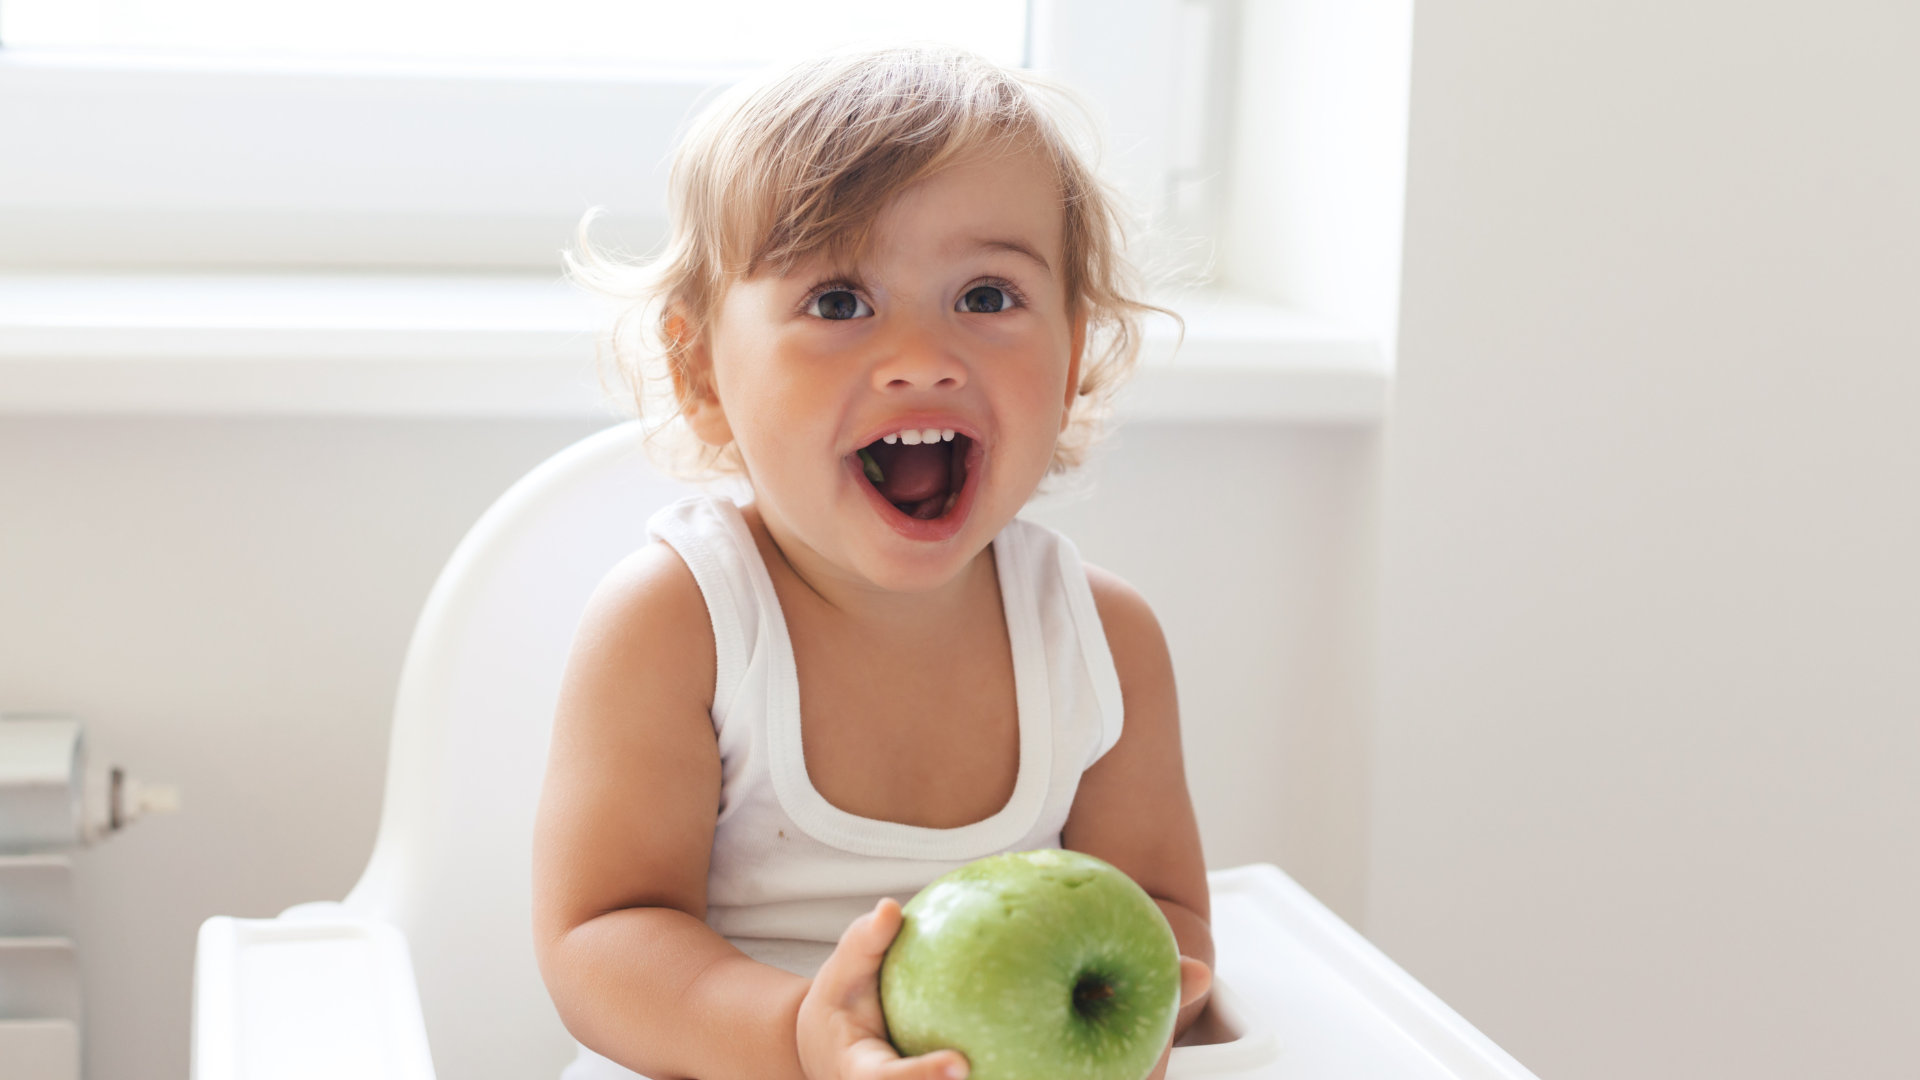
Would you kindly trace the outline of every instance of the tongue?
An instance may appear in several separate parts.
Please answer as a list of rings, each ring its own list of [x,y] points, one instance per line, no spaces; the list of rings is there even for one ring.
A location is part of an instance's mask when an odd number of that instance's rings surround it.
[[[950,444],[943,443],[908,446],[901,444],[889,445],[882,443],[869,448],[886,479],[875,487],[886,500],[897,505],[914,504],[946,496],[950,485]]]

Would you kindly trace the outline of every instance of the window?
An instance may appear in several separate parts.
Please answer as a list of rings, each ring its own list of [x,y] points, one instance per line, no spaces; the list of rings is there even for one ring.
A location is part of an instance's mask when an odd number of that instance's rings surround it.
[[[963,6],[932,0],[838,0],[830,14],[785,0],[542,0],[0,0],[0,130],[11,150],[0,166],[0,266],[552,268],[586,208],[603,206],[607,241],[634,251],[650,248],[664,232],[664,160],[683,121],[720,87],[773,60],[870,40],[937,39],[1056,73],[1092,101],[1108,128],[1108,169],[1161,224],[1201,238],[1188,255],[1204,260],[1223,174],[1230,64],[1229,20],[1208,17],[1234,0],[971,0]]]
[[[929,37],[970,48],[1005,64],[1021,64],[1026,36],[1027,0],[969,0],[963,7],[926,0],[837,0],[830,8],[773,0],[688,3],[669,0],[415,0],[9,0],[0,7],[0,42],[17,47],[160,49],[212,52],[629,62],[681,66],[749,66],[868,40]]]
[[[604,206],[607,241],[644,251],[664,232],[664,159],[683,120],[719,88],[774,58],[881,38],[919,37],[950,41],[1017,64],[1027,43],[1027,0],[970,0],[964,20],[933,0],[840,0],[828,21],[815,8],[772,0],[686,4],[652,0],[86,0],[3,0],[0,17],[0,129],[10,149],[0,167],[0,265],[16,267],[332,267],[552,269],[586,208]]]
[[[884,35],[941,38],[1052,73],[1090,99],[1107,128],[1106,171],[1150,213],[1149,253],[1158,264],[1210,271],[1231,294],[1191,305],[1180,370],[1188,390],[1139,393],[1179,414],[1268,415],[1377,414],[1393,329],[1410,0],[836,0],[830,29],[790,0],[304,0],[0,0],[0,333],[0,409],[84,410],[103,400],[103,382],[126,396],[114,409],[514,411],[539,398],[516,383],[475,404],[445,388],[476,383],[453,366],[488,349],[556,388],[553,409],[578,409],[595,315],[553,316],[558,259],[588,207],[603,207],[600,241],[639,252],[664,235],[665,159],[685,119],[715,92],[769,59]],[[1319,373],[1339,383],[1329,405],[1287,380]],[[378,371],[394,372],[397,398],[374,400]],[[266,389],[243,395],[223,363]],[[1150,341],[1152,356],[1171,352],[1171,330]],[[204,366],[204,392],[180,389]],[[396,330],[397,297],[411,313]]]

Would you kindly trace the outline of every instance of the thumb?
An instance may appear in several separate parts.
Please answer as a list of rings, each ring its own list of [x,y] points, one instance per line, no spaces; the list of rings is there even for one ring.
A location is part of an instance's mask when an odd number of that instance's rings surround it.
[[[885,954],[903,922],[900,905],[891,898],[882,898],[873,911],[855,920],[843,934],[835,949],[816,975],[815,980],[828,1000],[843,1001],[871,984],[876,977]]]
[[[1209,993],[1212,983],[1211,969],[1204,962],[1188,957],[1181,957],[1180,962],[1180,1007],[1185,1008]]]

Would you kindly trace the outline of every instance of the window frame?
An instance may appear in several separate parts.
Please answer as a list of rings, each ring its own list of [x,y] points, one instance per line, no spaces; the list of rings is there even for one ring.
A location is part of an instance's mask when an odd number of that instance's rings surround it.
[[[598,66],[0,48],[0,135],[11,150],[0,159],[0,268],[253,267],[506,270],[553,270],[587,208],[604,207],[606,236],[615,246],[643,252],[664,236],[665,160],[686,120],[707,100],[751,69]],[[1028,52],[1031,64],[1075,88],[1107,126],[1107,170],[1149,213],[1165,200],[1174,108],[1179,0],[1029,0]]]
[[[355,63],[0,49],[0,131],[12,149],[0,163],[0,255],[10,267],[167,266],[550,269],[588,206],[603,205],[619,241],[644,248],[663,230],[665,178],[661,164],[685,116],[740,72]]]
[[[590,205],[607,209],[595,240],[642,253],[664,233],[665,157],[688,115],[745,70],[518,66],[0,50],[0,291],[0,414],[607,415],[592,354],[604,313],[555,309],[559,257]],[[1202,293],[1161,293],[1188,321],[1149,328],[1144,370],[1123,412],[1154,420],[1373,423],[1384,417],[1392,373],[1411,0],[1304,0],[1256,8],[1256,0],[1030,0],[1030,64],[1076,89],[1106,124],[1106,172],[1144,207],[1149,262],[1200,285],[1219,260],[1227,280]],[[1182,24],[1207,30],[1214,70],[1181,72]],[[1291,46],[1284,85],[1251,77]],[[1212,126],[1200,143],[1174,126],[1199,114]]]

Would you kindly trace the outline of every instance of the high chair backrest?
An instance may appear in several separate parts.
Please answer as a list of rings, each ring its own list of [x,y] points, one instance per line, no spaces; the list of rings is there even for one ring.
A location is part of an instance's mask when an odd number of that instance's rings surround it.
[[[459,545],[430,594],[409,646],[395,710],[383,812],[371,861],[345,903],[352,914],[387,921],[404,931],[410,946],[437,1075],[472,1080],[555,1077],[574,1052],[535,969],[530,914],[532,824],[562,670],[578,618],[597,581],[620,560],[643,543],[649,516],[695,489],[662,477],[645,459],[640,425],[630,422],[587,438],[538,467],[497,500]]]

